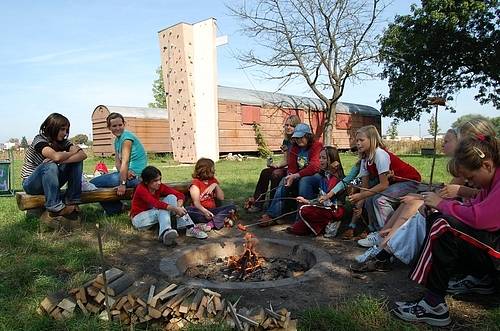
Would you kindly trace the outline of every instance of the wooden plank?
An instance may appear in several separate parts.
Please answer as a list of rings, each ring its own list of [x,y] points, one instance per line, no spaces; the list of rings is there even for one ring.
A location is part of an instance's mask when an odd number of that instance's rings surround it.
[[[57,306],[63,309],[72,313],[74,310],[76,306],[76,302],[68,298],[64,298]]]
[[[81,197],[82,204],[89,203],[109,201],[130,200],[133,194],[134,190],[133,188],[127,188],[124,196],[116,196],[116,188],[101,188],[94,191],[86,191],[82,192]],[[45,202],[45,195],[31,195],[24,192],[16,192],[16,200],[19,210],[25,210],[43,207]],[[166,184],[183,193],[187,193],[189,188],[190,182],[175,182]]]
[[[198,290],[191,304],[190,309],[190,310],[195,311],[197,311],[199,304],[200,304],[202,299],[204,295],[204,293],[202,289],[198,289]]]
[[[77,300],[77,304],[80,309],[85,316],[88,316],[89,314],[89,313],[84,304],[79,300]]]
[[[151,306],[156,307],[157,301],[162,298],[162,296],[168,293],[176,288],[178,286],[175,284],[171,284],[159,292],[155,295],[154,296],[151,301]]]
[[[149,291],[147,301],[147,305],[151,305],[152,300],[154,295],[155,289],[155,285],[151,285]]]
[[[57,306],[66,296],[66,295],[63,291],[59,291],[57,292],[52,294],[43,299],[40,305],[47,314],[50,314]]]

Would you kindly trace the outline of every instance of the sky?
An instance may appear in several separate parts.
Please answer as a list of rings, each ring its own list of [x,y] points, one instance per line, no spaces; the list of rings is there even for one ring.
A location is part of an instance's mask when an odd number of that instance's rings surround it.
[[[243,36],[239,30],[241,26],[237,19],[231,16],[224,4],[235,2],[231,0],[145,0],[141,1],[111,0],[50,1],[4,0],[0,2],[0,32],[1,37],[0,58],[0,142],[25,136],[30,141],[37,132],[41,123],[51,112],[58,112],[67,116],[71,123],[70,136],[85,134],[91,138],[91,115],[96,106],[102,105],[146,107],[148,103],[153,101],[152,84],[157,77],[155,72],[160,64],[160,53],[157,32],[180,22],[196,23],[212,17],[217,20],[218,36],[226,35],[229,41],[227,45],[218,47],[218,84],[227,86],[275,91],[278,83],[265,80],[255,75],[255,71],[243,69],[234,56],[238,51],[257,46],[255,42]],[[341,101],[368,105],[380,109],[377,99],[382,94],[387,95],[388,87],[386,81],[372,80],[347,85]],[[454,114],[441,112],[438,120],[440,128],[447,128],[459,116],[471,113],[481,113],[487,116],[500,116],[500,112],[491,106],[482,106],[473,99],[473,91],[463,91],[450,103],[458,111]],[[400,135],[427,135],[429,115],[424,114],[419,122],[400,123],[398,130]],[[385,12],[386,19],[390,21],[396,14],[403,15],[408,13],[412,1],[396,0]],[[280,92],[298,95],[313,96],[303,85],[296,84],[285,88]],[[382,134],[384,134],[391,118],[382,118]]]

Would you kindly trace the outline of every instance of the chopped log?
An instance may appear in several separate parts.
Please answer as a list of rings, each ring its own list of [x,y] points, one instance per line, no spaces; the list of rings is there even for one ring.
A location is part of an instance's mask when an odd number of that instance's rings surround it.
[[[212,291],[209,289],[203,288],[203,291],[207,294],[214,296],[216,296],[220,298],[221,296],[221,294],[217,292]]]
[[[160,300],[165,300],[174,296],[175,296],[180,293],[184,291],[187,288],[184,286],[182,286],[172,291],[165,293],[160,296],[159,297]]]
[[[167,306],[163,311],[162,314],[163,317],[166,317],[170,315],[172,311],[172,309]],[[167,305],[166,303],[165,305]]]
[[[130,305],[130,306],[134,306],[136,302],[136,301],[132,294],[129,293],[127,296],[128,301]]]
[[[144,317],[146,314],[146,308],[142,306],[140,306],[136,308],[134,313],[138,316],[140,317]]]
[[[202,289],[198,289],[198,290],[191,304],[190,309],[190,310],[195,311],[197,311],[198,307],[201,302],[202,299],[204,295],[204,291]]]
[[[152,317],[154,319],[158,319],[162,316],[162,312],[157,309],[153,307],[149,306],[148,309],[148,315]]]
[[[41,308],[48,314],[50,314],[56,307],[66,296],[63,290],[58,292],[54,293],[44,298],[40,304]]]
[[[65,318],[64,317],[62,314],[63,309],[58,307],[55,307],[50,314],[53,318],[57,320],[61,320]]]
[[[116,301],[114,306],[111,307],[118,310],[121,310],[123,306],[127,301],[128,303],[128,298],[127,296],[123,296],[118,300]]]
[[[97,296],[100,291],[99,289],[91,285],[86,288],[87,293],[92,297],[93,297]]]
[[[134,279],[129,275],[125,274],[108,285],[108,295],[111,296],[117,296],[128,288],[134,283]]]
[[[286,319],[286,317],[275,312],[267,308],[264,308],[264,309],[269,316],[276,319],[276,320],[285,321]]]
[[[124,273],[123,271],[117,268],[114,267],[106,271],[105,274],[108,285],[118,278],[122,276]],[[102,273],[99,273],[95,280],[98,284],[104,285],[104,281]]]
[[[144,307],[145,308],[147,308],[147,304],[146,301],[145,301],[142,299],[138,297],[136,299],[136,303]]]
[[[100,304],[103,304],[105,297],[104,292],[103,294],[100,290],[97,295],[94,298],[95,301]]]
[[[105,287],[104,286],[103,284],[98,282],[94,280],[94,283],[93,281],[92,286],[100,290],[101,290]]]
[[[96,314],[97,313],[100,311],[100,307],[91,303],[87,303],[85,307],[86,307],[86,309],[92,313]]]
[[[203,296],[201,302],[195,315],[195,317],[199,320],[203,319],[203,316],[208,299],[206,296]]]
[[[243,315],[239,314],[237,314],[238,318],[239,318],[245,322],[252,326],[259,326],[259,323]]]
[[[156,304],[158,300],[164,300],[163,295],[164,295],[175,289],[178,286],[175,284],[171,284],[165,288],[155,295],[154,296],[151,301],[151,305],[156,308]]]
[[[149,291],[147,299],[147,302],[146,302],[148,306],[151,305],[152,300],[154,296],[155,289],[155,285],[151,285]],[[153,307],[156,306],[155,304]]]
[[[179,308],[179,312],[183,314],[186,314],[190,309],[191,304],[194,298],[194,296],[190,295],[186,297],[185,297],[183,301],[181,303]]]
[[[79,289],[78,287],[78,291],[75,295],[76,299],[81,301],[84,305],[85,304],[87,303],[87,299],[86,292],[84,287],[80,287]]]
[[[228,301],[227,304],[229,308],[231,314],[236,325],[237,330],[242,331],[243,331],[243,326],[238,316],[234,307],[231,303],[232,302]]]
[[[266,317],[265,313],[263,308],[259,306],[254,308],[249,312],[248,317],[254,320],[259,323],[263,323],[265,321]]]
[[[194,292],[193,290],[189,288],[185,288],[184,291],[181,292],[171,299],[170,299],[168,303],[168,307],[173,308],[174,308],[180,304],[184,298],[185,298],[190,295]]]
[[[100,319],[105,321],[109,321],[109,317],[106,311],[102,311],[98,317]]]
[[[89,314],[89,313],[85,306],[82,302],[81,300],[77,300],[77,304],[80,309],[85,316],[88,316]]]
[[[131,303],[127,301],[124,305],[123,304],[122,310],[124,310],[129,313],[133,311],[135,304],[133,305],[129,304]]]
[[[71,313],[73,313],[74,310],[76,306],[76,302],[73,301],[73,300],[66,298],[64,298],[57,306]]]
[[[221,311],[223,308],[223,306],[222,306],[220,297],[214,296],[213,299],[214,304],[216,312],[217,311]]]

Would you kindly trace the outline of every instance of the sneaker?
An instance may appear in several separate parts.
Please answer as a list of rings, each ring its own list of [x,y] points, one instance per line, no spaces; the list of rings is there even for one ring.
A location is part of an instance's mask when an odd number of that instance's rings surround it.
[[[382,250],[376,246],[376,245],[369,248],[362,254],[354,258],[359,263],[363,263],[367,261],[370,257],[374,257]]]
[[[471,275],[469,275],[461,279],[454,281],[450,280],[448,283],[448,287],[447,292],[454,295],[475,293],[478,294],[491,294],[495,292],[493,281],[489,275],[487,275],[482,278],[477,278]]]
[[[195,226],[194,227],[188,228],[186,231],[186,236],[189,237],[193,237],[199,239],[205,239],[209,236],[206,233],[199,228]]]
[[[433,326],[443,327],[449,325],[451,321],[448,307],[446,303],[441,303],[435,306],[431,306],[423,299],[416,303],[405,305],[399,306],[391,311],[398,317],[403,320],[411,322],[423,322]]]
[[[379,245],[382,240],[382,238],[379,233],[380,232],[372,232],[366,236],[366,238],[358,240],[357,242],[360,246],[368,248],[373,246],[375,245]]]
[[[176,244],[176,239],[178,236],[178,235],[177,231],[173,229],[170,229],[163,232],[162,239],[163,244],[167,246],[172,246]]]
[[[369,272],[379,271],[380,272],[386,272],[391,270],[391,263],[389,259],[383,261],[379,260],[375,257],[369,257],[365,262],[361,263],[355,263],[350,265],[350,270],[354,272],[360,273]]]
[[[208,223],[200,223],[196,225],[197,228],[204,232],[210,232],[212,230],[212,226]]]
[[[324,237],[327,238],[332,238],[336,237],[341,222],[339,221],[335,222],[332,222],[327,225],[325,229],[325,232]]]

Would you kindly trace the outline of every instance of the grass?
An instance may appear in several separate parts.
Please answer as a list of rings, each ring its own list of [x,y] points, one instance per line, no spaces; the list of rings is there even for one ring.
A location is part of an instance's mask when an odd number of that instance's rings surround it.
[[[79,285],[92,278],[98,271],[99,263],[94,223],[100,222],[105,239],[104,244],[105,255],[112,254],[128,242],[136,239],[136,235],[127,216],[103,218],[99,204],[83,205],[84,229],[69,235],[45,231],[36,218],[28,217],[18,209],[14,197],[1,197],[0,202],[0,330],[89,330],[104,329],[119,330],[123,328],[119,325],[108,325],[94,317],[87,318],[80,314],[70,320],[60,322],[35,314],[36,307],[47,294]],[[334,307],[323,307],[306,310],[300,317],[300,330],[320,330],[343,329],[357,330],[366,329],[403,329],[411,327],[389,317],[384,303],[369,297],[361,297]],[[248,159],[242,162],[232,161],[219,161],[216,166],[217,175],[228,198],[240,205],[252,193],[260,171],[265,164],[265,159]],[[193,167],[179,165],[170,158],[151,158],[151,163],[161,169],[164,181],[189,180]],[[403,159],[412,164],[421,171],[425,180],[428,180],[432,159],[418,156],[404,156]],[[435,182],[446,182],[450,179],[445,170],[446,159],[439,157],[436,162]],[[113,165],[112,159],[90,158],[85,162],[85,173],[92,173],[97,162],[103,159],[110,169]],[[21,160],[14,160],[14,189],[21,190],[21,184],[19,179]],[[342,159],[346,172],[355,161],[355,155],[343,154]],[[189,330],[225,330],[220,324],[211,326],[192,326]],[[498,311],[493,311],[486,316],[492,325],[500,320]]]

